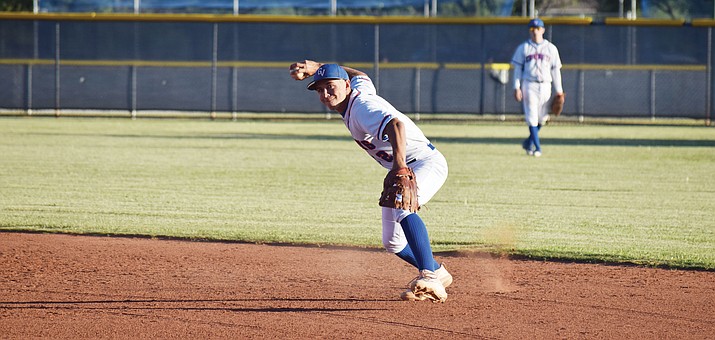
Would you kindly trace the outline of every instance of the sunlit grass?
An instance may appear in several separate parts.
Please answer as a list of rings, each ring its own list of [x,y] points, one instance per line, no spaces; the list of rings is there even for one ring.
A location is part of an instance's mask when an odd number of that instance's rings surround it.
[[[226,240],[345,245],[380,248],[380,212],[377,201],[385,171],[356,146],[340,121],[309,122],[221,121],[157,119],[122,119],[36,118],[0,118],[0,230],[22,230],[92,234],[144,235]],[[715,268],[715,176],[715,129],[697,126],[637,126],[556,124],[542,129],[543,158],[525,157],[519,145],[527,130],[518,123],[485,123],[465,125],[421,122],[421,127],[448,159],[451,175],[443,188],[420,213],[426,222],[436,250],[476,249],[535,257],[624,262],[692,268]]]

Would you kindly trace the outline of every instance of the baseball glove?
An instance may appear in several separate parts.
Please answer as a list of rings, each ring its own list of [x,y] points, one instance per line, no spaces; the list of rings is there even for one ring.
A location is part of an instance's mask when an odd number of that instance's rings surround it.
[[[416,177],[412,169],[407,167],[390,171],[384,179],[383,188],[379,203],[380,206],[398,209],[408,210],[411,212],[417,212],[420,208],[418,201]]]
[[[558,116],[562,113],[564,104],[565,102],[565,93],[561,93],[556,95],[555,95],[553,99],[552,98],[551,109],[551,114]]]

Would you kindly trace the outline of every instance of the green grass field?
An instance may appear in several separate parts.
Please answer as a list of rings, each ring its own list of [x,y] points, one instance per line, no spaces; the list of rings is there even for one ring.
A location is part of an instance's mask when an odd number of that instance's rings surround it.
[[[221,121],[162,119],[14,118],[0,118],[0,230],[54,232],[109,235],[142,235],[221,240],[355,246],[380,248],[380,210],[377,204],[385,171],[353,143],[341,121]],[[699,126],[609,125],[554,124],[542,130],[543,158],[525,157],[519,145],[528,130],[519,123],[418,123],[448,160],[451,174],[444,187],[420,213],[427,224],[436,251],[477,250],[541,258],[632,263],[667,267],[715,269],[715,128]]]

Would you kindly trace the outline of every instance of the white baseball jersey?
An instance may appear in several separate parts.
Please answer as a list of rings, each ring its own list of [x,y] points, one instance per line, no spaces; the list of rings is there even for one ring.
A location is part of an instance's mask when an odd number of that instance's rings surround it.
[[[529,39],[517,47],[511,62],[514,67],[514,89],[522,89],[523,98],[522,102],[526,123],[531,126],[543,125],[549,118],[549,104],[552,93],[552,85],[557,93],[563,93],[560,70],[562,66],[558,50],[554,44],[545,39],[539,44]]]
[[[418,199],[421,205],[427,203],[437,192],[445,182],[448,175],[448,166],[445,158],[430,142],[411,119],[396,109],[389,103],[378,95],[372,81],[367,76],[358,76],[351,79],[351,85],[352,91],[346,112],[341,113],[345,124],[356,143],[380,164],[387,169],[391,169],[393,161],[392,147],[384,131],[388,122],[395,118],[399,119],[405,127],[406,141],[406,159],[408,166],[414,170],[418,188]],[[397,253],[403,250],[408,243],[401,226],[400,221],[411,213],[411,211],[382,207],[382,241],[386,250],[393,253]]]
[[[539,45],[530,39],[518,46],[513,56],[512,61],[515,70],[514,87],[516,89],[520,88],[520,81],[523,79],[531,82],[546,83],[554,82],[554,86],[557,92],[563,92],[560,76],[560,70],[562,66],[558,50],[555,45],[544,39]]]
[[[428,156],[433,153],[434,147],[412,120],[392,106],[389,102],[377,95],[376,90],[370,78],[365,76],[359,76],[351,78],[351,86],[352,90],[346,112],[341,113],[345,124],[356,143],[380,164],[388,170],[392,168],[393,158],[392,147],[384,131],[387,123],[397,117],[404,125],[406,133],[406,159],[408,163]]]

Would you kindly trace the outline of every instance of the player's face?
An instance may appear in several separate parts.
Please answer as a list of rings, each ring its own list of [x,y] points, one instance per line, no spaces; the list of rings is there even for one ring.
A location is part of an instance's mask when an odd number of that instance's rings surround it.
[[[541,27],[533,27],[529,29],[531,40],[538,43],[542,41],[543,39],[543,35],[545,31],[545,28]]]
[[[332,79],[328,80],[322,80],[315,84],[314,90],[318,93],[319,99],[325,106],[331,110],[340,112],[344,111],[350,91],[349,83],[345,80],[339,79]]]

